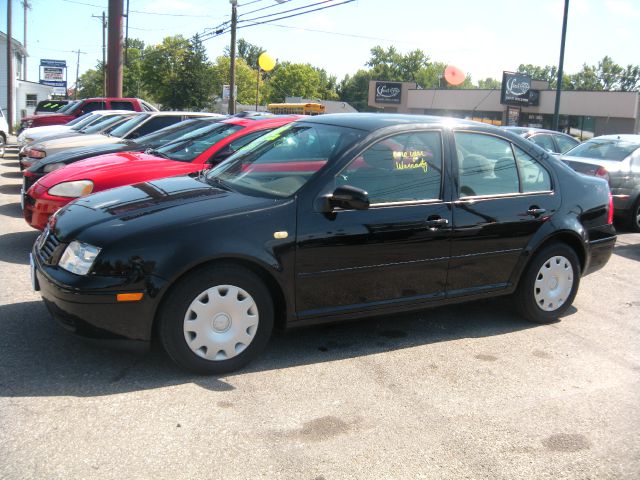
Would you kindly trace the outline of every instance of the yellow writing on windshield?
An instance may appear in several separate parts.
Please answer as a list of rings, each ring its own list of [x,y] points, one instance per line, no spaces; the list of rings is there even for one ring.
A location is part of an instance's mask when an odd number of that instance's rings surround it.
[[[419,150],[413,151],[397,151],[393,152],[395,170],[422,169],[426,174],[428,170],[428,164],[424,157],[428,156],[427,152]]]

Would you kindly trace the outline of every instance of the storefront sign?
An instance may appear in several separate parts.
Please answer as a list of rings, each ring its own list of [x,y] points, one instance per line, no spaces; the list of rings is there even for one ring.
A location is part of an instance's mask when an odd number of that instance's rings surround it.
[[[383,103],[400,104],[401,102],[402,83],[382,82],[376,82],[375,99],[375,103]]]
[[[531,77],[527,75],[508,72],[503,72],[502,88],[501,95],[501,104],[516,105],[521,105],[528,106],[530,102]]]
[[[67,83],[65,79],[66,77],[66,61],[64,60],[40,59],[40,78],[39,83],[45,85],[57,88],[57,89],[66,93]]]

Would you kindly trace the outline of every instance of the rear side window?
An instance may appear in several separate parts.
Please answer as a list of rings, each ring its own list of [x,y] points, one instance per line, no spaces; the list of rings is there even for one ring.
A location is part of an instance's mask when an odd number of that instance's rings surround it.
[[[580,142],[572,138],[562,135],[557,135],[554,137],[561,153],[564,153],[580,143]]]
[[[135,111],[135,109],[133,105],[130,101],[111,101],[111,109],[118,110],[128,110]]]
[[[104,110],[105,108],[105,102],[99,101],[93,101],[95,102],[89,102],[87,103],[82,107],[82,111],[85,113],[97,110]]]
[[[157,111],[157,110],[147,103],[143,101],[140,101],[140,105],[142,106],[142,110],[145,111],[149,112],[153,111]]]
[[[128,134],[128,138],[137,138],[144,135],[151,133],[163,128],[177,123],[183,120],[180,116],[158,116],[150,119],[129,135]]]
[[[455,134],[458,163],[459,197],[502,195],[507,194],[526,193],[551,190],[551,182],[549,172],[534,159],[522,150],[508,141],[494,136],[475,133],[459,132]]]
[[[550,152],[555,152],[556,150],[553,140],[550,135],[540,134],[541,135],[536,135],[529,137],[529,140],[536,144],[540,146],[544,149]]]

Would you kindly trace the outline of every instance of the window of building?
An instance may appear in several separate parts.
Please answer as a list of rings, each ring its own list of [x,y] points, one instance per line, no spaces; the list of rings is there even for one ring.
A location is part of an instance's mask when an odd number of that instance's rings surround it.
[[[36,107],[38,103],[37,94],[26,94],[26,106],[29,107]]]

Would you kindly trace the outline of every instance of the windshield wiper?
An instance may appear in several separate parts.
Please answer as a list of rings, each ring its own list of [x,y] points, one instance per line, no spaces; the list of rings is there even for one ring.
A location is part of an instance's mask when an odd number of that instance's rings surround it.
[[[145,154],[153,155],[161,158],[168,159],[172,159],[172,158],[165,154],[153,148],[149,148],[144,151]]]
[[[205,170],[203,170],[198,173],[198,179],[202,175],[205,181],[211,185],[215,186],[224,190],[231,191],[233,190],[230,185],[219,177],[205,175]]]

